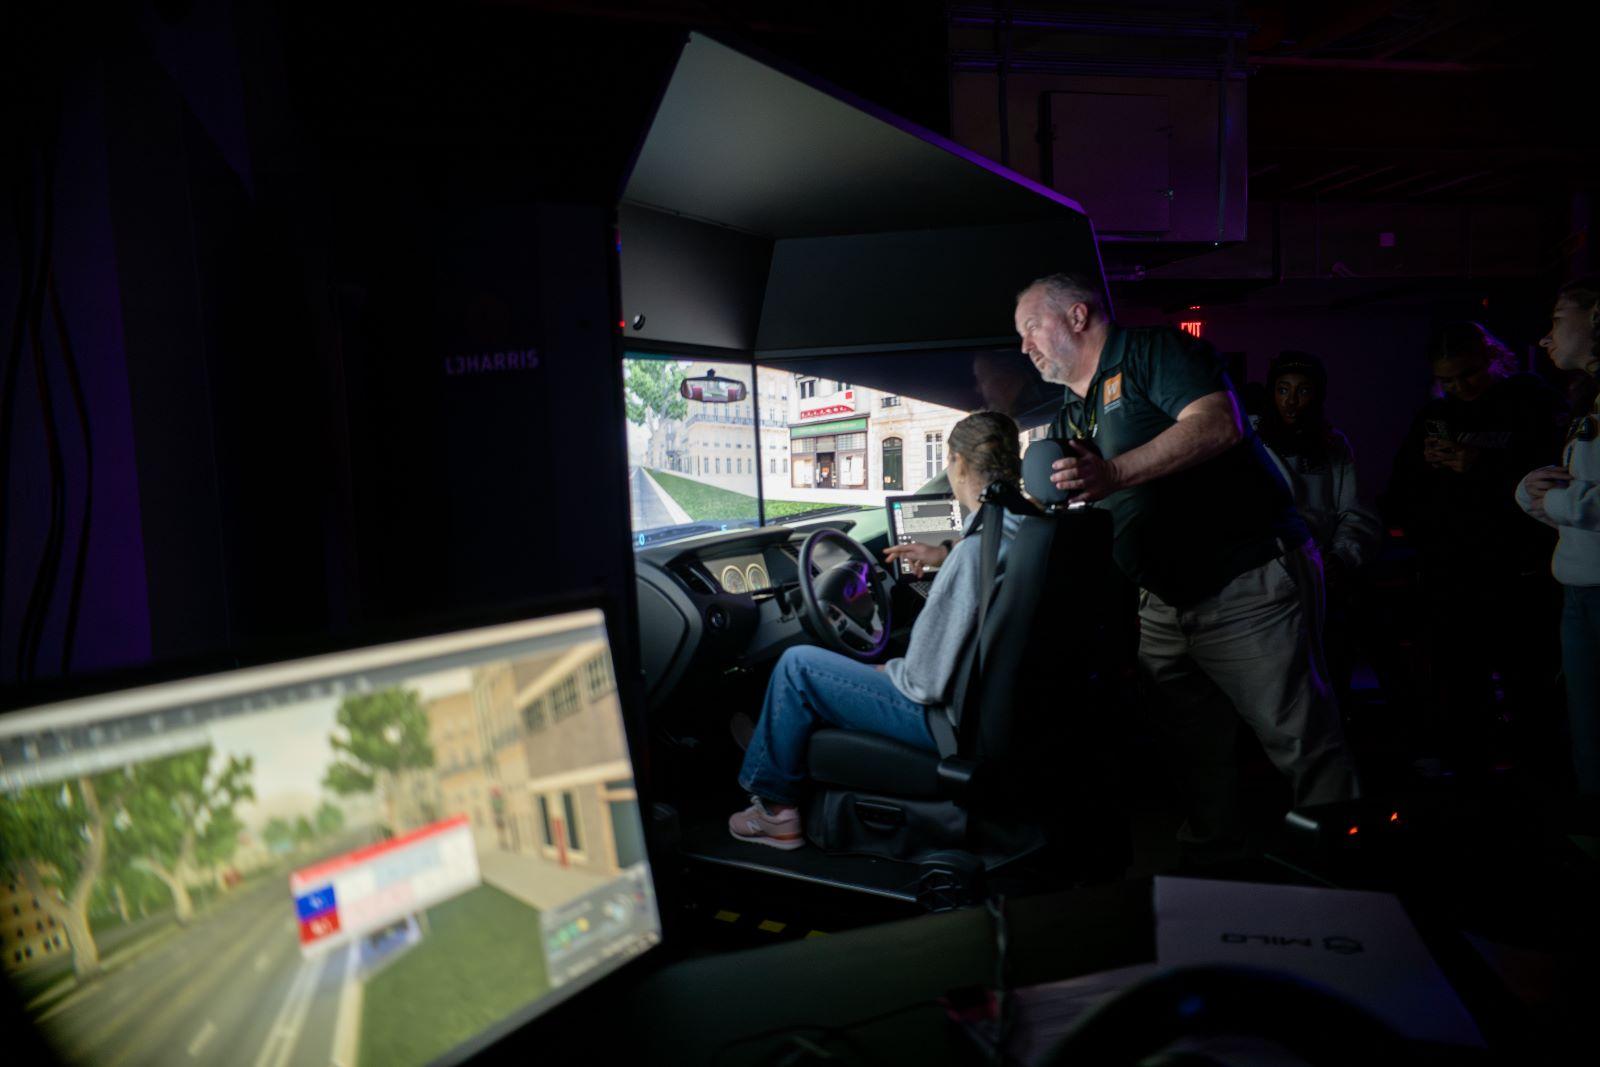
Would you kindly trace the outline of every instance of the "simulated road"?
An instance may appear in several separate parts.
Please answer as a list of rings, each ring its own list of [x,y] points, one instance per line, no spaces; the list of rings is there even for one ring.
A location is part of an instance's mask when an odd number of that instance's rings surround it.
[[[66,1059],[111,1067],[208,1063],[264,1067],[336,1062],[335,1037],[340,999],[351,948],[347,946],[316,959],[302,960],[293,906],[283,879],[273,878],[227,898],[182,930],[44,1014],[41,1026]]]

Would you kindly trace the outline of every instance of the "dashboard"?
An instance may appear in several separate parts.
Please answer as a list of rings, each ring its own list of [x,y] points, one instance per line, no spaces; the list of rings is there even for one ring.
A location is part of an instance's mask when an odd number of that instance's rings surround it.
[[[635,553],[641,658],[650,703],[659,704],[693,669],[720,670],[768,662],[793,645],[808,642],[797,600],[799,551],[806,537],[817,528],[826,527],[849,533],[856,525],[849,519],[839,518],[797,526],[726,532],[642,549]],[[836,545],[819,544],[813,562],[822,570],[851,558]],[[876,556],[884,545],[868,542],[867,546]]]
[[[765,592],[774,588],[765,557],[757,556],[726,557],[708,561],[709,569],[717,584],[723,592],[736,594]]]

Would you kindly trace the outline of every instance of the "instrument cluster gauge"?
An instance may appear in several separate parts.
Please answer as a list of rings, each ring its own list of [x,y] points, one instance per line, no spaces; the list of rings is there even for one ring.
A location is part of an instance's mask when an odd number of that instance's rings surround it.
[[[749,588],[752,592],[767,590],[770,586],[770,579],[764,567],[758,563],[753,563],[747,567],[745,573]]]
[[[728,593],[746,593],[746,582],[744,573],[737,566],[729,565],[722,570],[720,578],[723,589]]]

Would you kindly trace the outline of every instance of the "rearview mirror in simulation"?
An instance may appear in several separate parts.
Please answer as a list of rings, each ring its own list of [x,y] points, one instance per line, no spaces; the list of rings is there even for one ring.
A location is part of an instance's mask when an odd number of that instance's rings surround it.
[[[703,377],[685,378],[680,383],[679,391],[683,398],[707,403],[720,404],[740,402],[748,396],[748,387],[746,383],[735,379],[717,376],[714,372],[708,372]]]

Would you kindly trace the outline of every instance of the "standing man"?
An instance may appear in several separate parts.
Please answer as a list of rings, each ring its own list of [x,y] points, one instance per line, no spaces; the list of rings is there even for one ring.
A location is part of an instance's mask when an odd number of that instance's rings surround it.
[[[1098,502],[1113,514],[1116,563],[1140,588],[1140,667],[1164,733],[1179,761],[1178,778],[1188,815],[1179,839],[1194,860],[1226,859],[1241,854],[1244,834],[1238,807],[1234,746],[1239,718],[1251,727],[1277,768],[1292,780],[1296,807],[1352,799],[1358,792],[1321,651],[1322,573],[1320,558],[1287,488],[1254,432],[1246,430],[1223,368],[1209,346],[1171,327],[1123,329],[1112,320],[1094,277],[1058,273],[1038,280],[1019,294],[1014,321],[1025,352],[1046,380],[1066,386],[1065,401],[1052,435],[1069,439],[1072,456],[1055,463],[1054,484],[1086,502]]]

